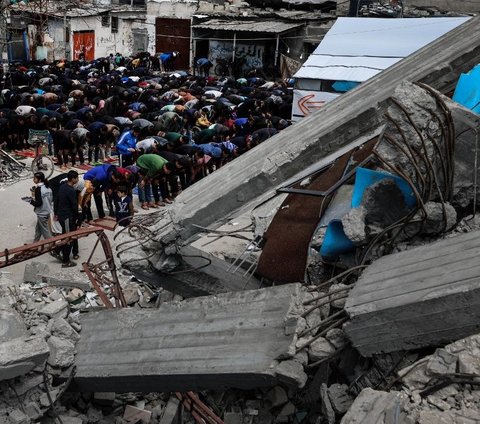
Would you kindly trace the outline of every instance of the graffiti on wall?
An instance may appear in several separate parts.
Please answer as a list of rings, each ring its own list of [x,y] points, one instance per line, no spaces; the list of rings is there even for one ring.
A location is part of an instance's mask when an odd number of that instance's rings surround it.
[[[260,44],[248,44],[236,43],[235,50],[235,58],[243,58],[245,62],[244,68],[263,68],[264,45]],[[213,63],[218,59],[230,59],[233,54],[233,42],[227,41],[216,41],[210,40],[210,59]]]
[[[95,35],[94,31],[87,31],[83,32],[73,32],[73,60],[78,60],[81,53],[83,53],[85,57],[85,60],[89,61],[94,60],[95,56]]]

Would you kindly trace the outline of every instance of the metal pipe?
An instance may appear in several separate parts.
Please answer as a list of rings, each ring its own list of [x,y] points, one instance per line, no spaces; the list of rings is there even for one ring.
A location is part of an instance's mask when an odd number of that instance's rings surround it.
[[[279,46],[280,38],[280,34],[277,34],[276,40],[276,44],[274,60],[274,65],[277,66],[278,60]]]
[[[232,65],[235,60],[235,56],[236,42],[236,32],[234,32],[233,37],[233,43],[232,60]]]

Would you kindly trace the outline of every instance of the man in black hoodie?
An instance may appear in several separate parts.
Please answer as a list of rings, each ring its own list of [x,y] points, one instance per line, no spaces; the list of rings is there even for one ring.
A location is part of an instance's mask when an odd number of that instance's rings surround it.
[[[72,170],[67,173],[67,183],[61,184],[57,195],[54,200],[54,213],[62,228],[62,234],[68,233],[77,229],[80,215],[76,192],[74,186],[78,183],[79,177],[78,173]],[[62,268],[77,266],[75,262],[70,261],[70,254],[73,247],[73,242],[62,246]],[[73,259],[78,259],[78,253],[74,253]],[[78,251],[78,245],[75,250]]]

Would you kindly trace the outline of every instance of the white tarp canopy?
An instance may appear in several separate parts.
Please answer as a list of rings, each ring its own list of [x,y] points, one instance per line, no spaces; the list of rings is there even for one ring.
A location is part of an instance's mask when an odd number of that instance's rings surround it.
[[[440,37],[470,19],[470,17],[456,17],[434,18],[407,18],[399,19],[385,18],[338,18],[314,52],[309,57],[294,77],[301,79],[319,79],[363,82],[373,76]]]

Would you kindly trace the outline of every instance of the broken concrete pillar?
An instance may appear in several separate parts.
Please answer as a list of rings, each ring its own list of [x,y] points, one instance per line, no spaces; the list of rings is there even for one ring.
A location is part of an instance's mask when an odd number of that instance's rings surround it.
[[[205,227],[218,226],[235,211],[278,187],[302,170],[355,141],[359,137],[375,130],[383,124],[383,115],[388,105],[387,100],[397,85],[404,80],[424,82],[441,91],[453,89],[459,74],[470,69],[477,62],[480,49],[476,37],[480,35],[479,17],[474,18],[422,49],[375,76],[356,89],[341,96],[293,126],[289,127],[185,190],[177,197],[174,204],[166,211],[150,215],[145,225],[149,229],[141,243],[135,242],[140,233],[131,236],[126,230],[117,236],[116,242],[123,247],[119,249],[119,260],[140,278],[149,274],[149,278],[158,281],[164,276],[160,273],[173,263],[164,257],[173,257],[200,229],[192,224]],[[130,243],[131,249],[126,249],[124,242]]]
[[[345,308],[351,319],[344,328],[353,345],[365,356],[370,356],[375,353],[414,349],[430,345],[438,346],[480,331],[480,311],[478,307],[480,300],[480,230],[449,238],[424,246],[382,257],[371,264],[360,277],[348,297]]]
[[[286,326],[290,319],[303,311],[301,301],[303,294],[299,284],[291,284],[263,289],[228,293],[212,296],[189,299],[181,302],[162,303],[158,309],[118,309],[93,312],[81,317],[82,336],[77,345],[77,354],[75,358],[76,373],[71,390],[128,392],[133,391],[179,391],[229,387],[248,388],[274,385],[281,381],[294,385],[303,385],[307,377],[301,365],[295,361],[281,361],[295,354],[296,332],[286,332]]]
[[[451,203],[465,208],[474,198],[475,177],[479,170],[474,168],[478,158],[477,128],[480,124],[480,117],[475,113],[456,103],[449,98],[434,90],[430,90],[408,82],[404,82],[396,88],[392,99],[392,103],[387,112],[387,124],[380,141],[376,148],[376,153],[386,162],[379,165],[390,171],[402,173],[416,186],[424,202],[444,200],[453,202]],[[439,185],[442,196],[435,187],[435,183]],[[477,184],[477,200],[480,194],[480,188]],[[448,145],[450,136],[452,145]],[[433,183],[433,190],[429,190]]]

